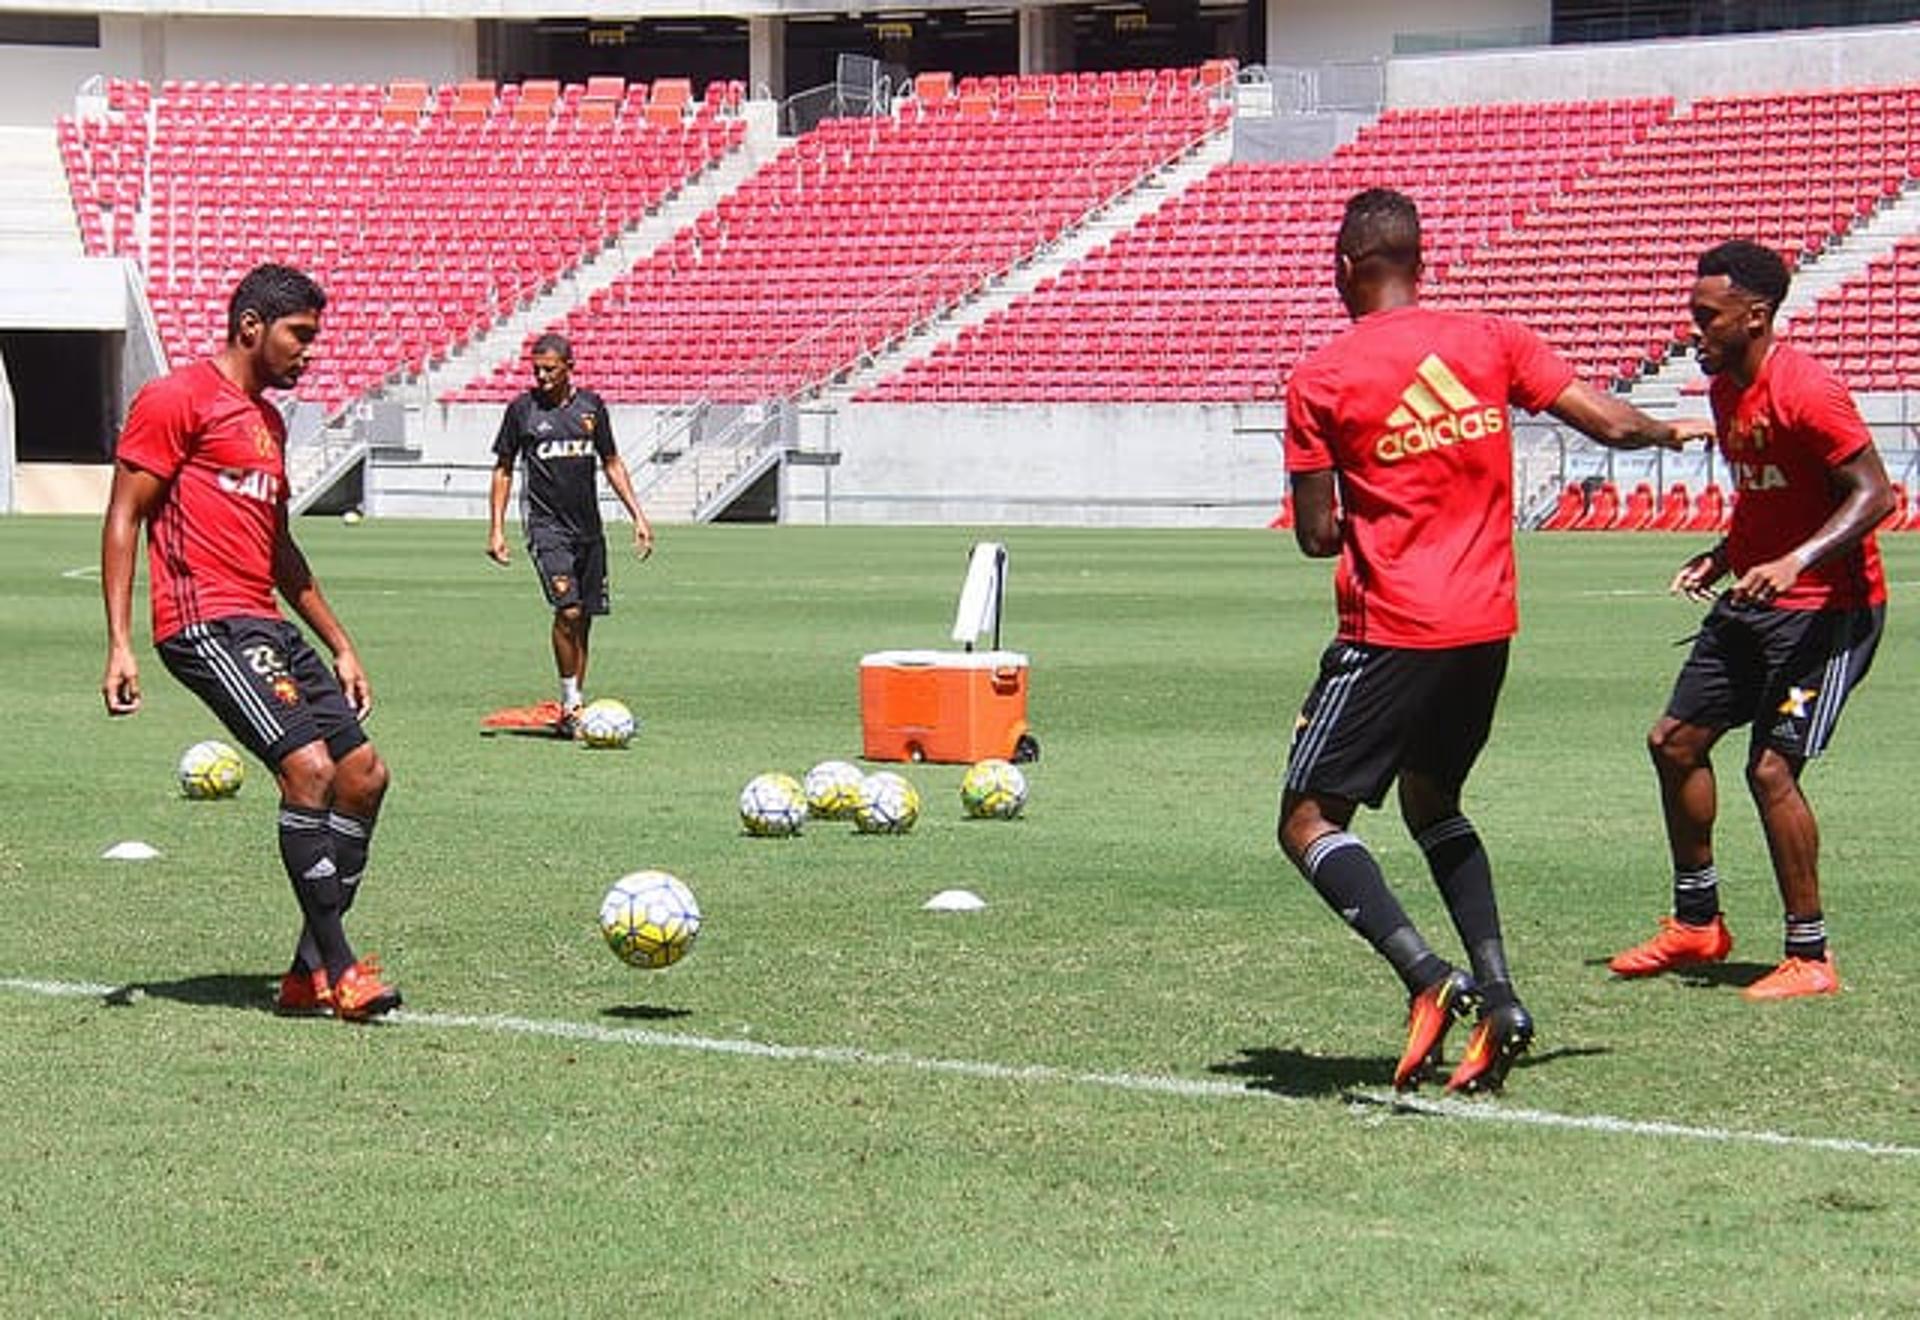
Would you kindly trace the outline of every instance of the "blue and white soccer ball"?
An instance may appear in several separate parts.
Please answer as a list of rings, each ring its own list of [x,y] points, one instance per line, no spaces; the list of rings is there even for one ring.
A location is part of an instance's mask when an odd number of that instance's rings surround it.
[[[821,819],[843,820],[852,818],[860,800],[862,783],[865,777],[859,768],[846,761],[828,760],[815,765],[805,776],[803,786],[810,814]]]
[[[599,927],[610,948],[625,963],[643,969],[662,969],[680,960],[688,952],[701,927],[702,915],[692,892],[681,880],[664,871],[644,870],[622,877],[605,893],[598,915]]]
[[[911,830],[918,818],[921,802],[917,789],[901,775],[885,770],[869,776],[863,781],[860,801],[854,813],[855,827],[862,833],[885,834],[900,834]]]
[[[765,837],[791,836],[798,833],[809,815],[804,786],[790,775],[778,771],[756,775],[741,791],[738,805],[741,822],[749,834]]]
[[[579,713],[577,727],[581,740],[588,746],[594,748],[625,748],[635,732],[636,722],[629,708],[620,701],[610,698],[601,698],[588,703]]]
[[[220,740],[205,740],[189,747],[181,756],[177,769],[177,779],[181,792],[190,799],[203,800],[226,798],[238,792],[244,781],[245,765],[238,751]]]

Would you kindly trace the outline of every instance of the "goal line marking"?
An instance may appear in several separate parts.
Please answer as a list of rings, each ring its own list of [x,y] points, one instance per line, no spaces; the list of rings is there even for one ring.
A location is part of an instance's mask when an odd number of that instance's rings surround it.
[[[400,1010],[385,1020],[393,1026],[454,1031],[478,1031],[617,1046],[675,1050],[783,1062],[797,1062],[970,1077],[989,1081],[1024,1082],[1193,1098],[1305,1104],[1311,1101],[1233,1082],[1144,1073],[1079,1071],[1050,1065],[1016,1065],[844,1047],[788,1045],[738,1038],[721,1038],[512,1016]],[[1442,1119],[1568,1130],[1608,1135],[1750,1145],[1900,1159],[1920,1158],[1920,1147],[1845,1138],[1811,1136],[1634,1119],[1600,1114],[1579,1115],[1513,1106],[1493,1100],[1430,1099],[1378,1090],[1354,1089],[1341,1093],[1353,1111],[1413,1113]],[[138,987],[0,977],[0,989],[58,999],[123,997]]]

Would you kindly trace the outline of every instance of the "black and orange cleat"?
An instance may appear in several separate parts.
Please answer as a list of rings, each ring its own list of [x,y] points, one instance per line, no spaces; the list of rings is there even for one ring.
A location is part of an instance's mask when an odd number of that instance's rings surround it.
[[[332,994],[335,1016],[347,1021],[365,1021],[387,1014],[401,1005],[401,996],[398,990],[383,983],[377,958],[369,954],[350,967],[333,987]]]
[[[1485,1010],[1470,1036],[1465,1052],[1445,1085],[1449,1094],[1499,1092],[1512,1065],[1530,1046],[1534,1032],[1533,1021],[1525,1009],[1516,1002]]]
[[[1457,969],[1450,969],[1445,976],[1413,996],[1408,1009],[1407,1043],[1394,1072],[1393,1086],[1398,1090],[1414,1089],[1429,1076],[1441,1061],[1441,1049],[1445,1034],[1455,1020],[1465,1017],[1479,1001],[1479,994],[1470,976]]]

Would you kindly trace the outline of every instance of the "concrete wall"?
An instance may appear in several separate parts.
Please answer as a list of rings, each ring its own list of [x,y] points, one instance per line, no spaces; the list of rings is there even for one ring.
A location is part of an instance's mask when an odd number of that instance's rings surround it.
[[[1268,48],[1263,62],[1279,65],[1299,65],[1323,62],[1387,58],[1393,54],[1395,35],[1509,31],[1516,29],[1546,30],[1550,23],[1551,0],[1447,0],[1443,3],[1408,4],[1403,0],[1266,0]]]
[[[1789,34],[1769,34],[1698,41],[1634,43],[1398,58],[1387,69],[1387,102],[1395,107],[1482,102],[1568,100],[1671,95],[1682,103],[1698,97],[1758,90],[1786,90],[1913,81],[1920,73],[1920,26],[1909,25]]]
[[[477,59],[476,22],[472,19],[331,19],[264,17],[142,16],[109,14],[102,16],[100,48],[0,47],[0,125],[44,125],[72,110],[75,93],[92,76],[143,78],[155,84],[168,79],[201,79],[304,82],[382,82],[399,76],[445,82],[473,76]]]

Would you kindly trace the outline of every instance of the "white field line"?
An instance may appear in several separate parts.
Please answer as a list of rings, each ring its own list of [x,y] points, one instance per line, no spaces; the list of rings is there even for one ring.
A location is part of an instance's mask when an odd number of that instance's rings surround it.
[[[964,1076],[990,1081],[1026,1082],[1203,1099],[1242,1100],[1303,1104],[1310,1101],[1232,1082],[1126,1072],[1082,1072],[1045,1065],[1014,1065],[842,1047],[795,1046],[735,1038],[714,1038],[565,1021],[401,1010],[385,1020],[397,1026],[543,1037],[596,1044],[738,1056],[762,1060]],[[1887,1158],[1920,1158],[1920,1147],[1844,1138],[1830,1138],[1630,1119],[1605,1115],[1573,1115],[1509,1106],[1490,1100],[1428,1099],[1382,1091],[1352,1090],[1343,1096],[1355,1110],[1387,1110],[1455,1120],[1580,1131],[1597,1134],[1767,1146]],[[48,997],[100,998],[124,996],[138,987],[0,977],[0,989]]]

